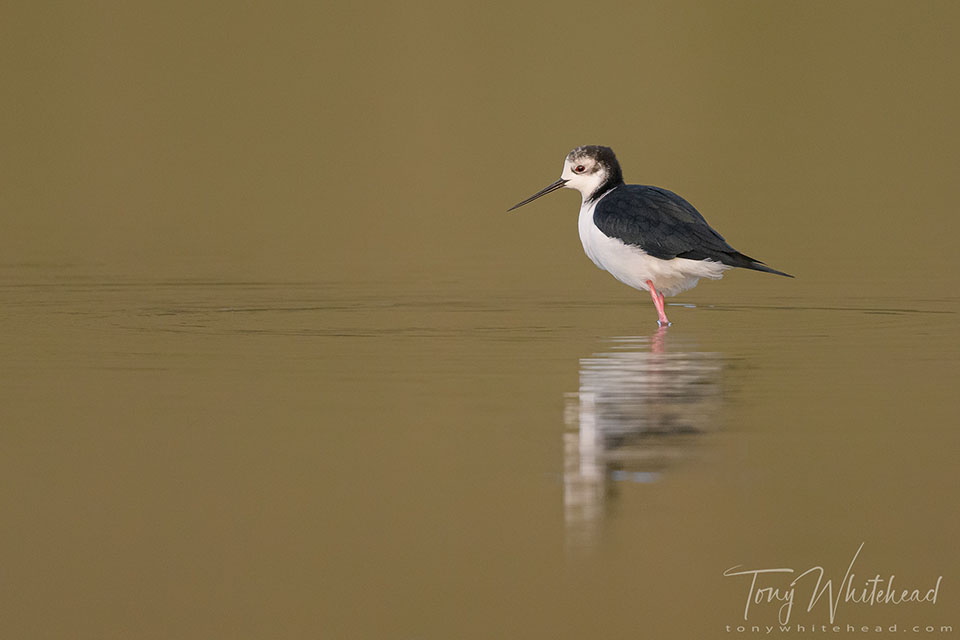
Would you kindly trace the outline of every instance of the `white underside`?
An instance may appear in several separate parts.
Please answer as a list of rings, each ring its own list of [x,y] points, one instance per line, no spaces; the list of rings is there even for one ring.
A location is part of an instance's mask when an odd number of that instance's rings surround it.
[[[585,253],[598,267],[611,273],[616,279],[636,289],[648,291],[647,280],[652,281],[656,290],[667,296],[673,296],[695,286],[700,278],[720,279],[729,266],[712,260],[694,260],[679,258],[667,260],[652,257],[638,247],[628,245],[617,239],[606,236],[593,222],[594,209],[598,201],[582,204],[579,216],[579,233]]]

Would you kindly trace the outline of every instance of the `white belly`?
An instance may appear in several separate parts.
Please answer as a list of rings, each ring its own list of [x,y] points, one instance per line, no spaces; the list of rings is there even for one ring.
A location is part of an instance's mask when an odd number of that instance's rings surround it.
[[[672,296],[695,286],[700,278],[719,279],[729,266],[710,260],[693,260],[682,258],[664,260],[650,256],[638,247],[625,244],[621,241],[607,236],[597,228],[593,221],[594,208],[601,199],[581,206],[578,225],[580,237],[585,253],[598,267],[611,273],[616,279],[636,289],[649,290],[648,280],[652,281],[657,290],[667,296]]]

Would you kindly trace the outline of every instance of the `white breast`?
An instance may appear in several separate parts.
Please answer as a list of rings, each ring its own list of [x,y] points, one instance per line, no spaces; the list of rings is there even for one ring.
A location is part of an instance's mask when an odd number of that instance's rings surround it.
[[[616,279],[636,289],[649,290],[646,281],[651,280],[658,291],[668,296],[672,296],[695,286],[701,277],[719,279],[729,266],[710,260],[692,260],[681,258],[664,260],[650,256],[639,247],[628,245],[617,239],[606,236],[593,222],[594,208],[602,197],[593,202],[582,204],[578,221],[579,233],[585,253],[598,267],[611,273]]]

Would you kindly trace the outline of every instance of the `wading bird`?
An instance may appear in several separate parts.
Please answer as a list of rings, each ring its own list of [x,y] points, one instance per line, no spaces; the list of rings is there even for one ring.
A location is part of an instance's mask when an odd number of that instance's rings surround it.
[[[695,286],[700,278],[719,279],[728,268],[739,267],[791,277],[735,250],[712,228],[692,205],[673,192],[658,187],[625,184],[619,163],[612,149],[604,146],[589,145],[576,148],[567,155],[560,179],[507,210],[513,210],[563,187],[577,189],[583,196],[579,216],[579,233],[585,253],[600,268],[609,272],[618,280],[636,289],[649,291],[658,313],[658,325],[670,325],[664,309],[664,296],[673,296]]]

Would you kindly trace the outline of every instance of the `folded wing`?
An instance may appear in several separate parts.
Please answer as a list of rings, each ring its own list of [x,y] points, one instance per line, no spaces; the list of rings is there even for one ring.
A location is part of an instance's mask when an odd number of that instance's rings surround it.
[[[594,210],[594,223],[605,235],[619,239],[626,244],[638,247],[651,256],[662,259],[684,258],[694,260],[711,260],[732,266],[763,271],[791,277],[739,252],[729,245],[719,233],[709,226],[701,214],[687,201],[669,190],[643,185],[621,185],[603,197]]]

